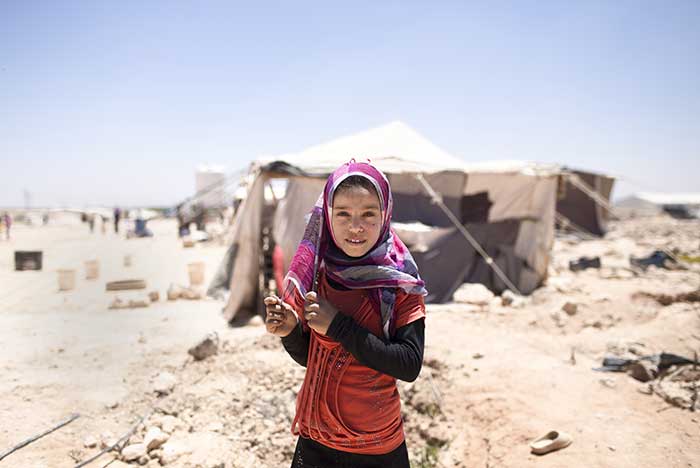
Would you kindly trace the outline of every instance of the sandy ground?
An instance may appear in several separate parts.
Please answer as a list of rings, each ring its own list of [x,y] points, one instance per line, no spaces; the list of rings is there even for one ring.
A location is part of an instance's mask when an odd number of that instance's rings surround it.
[[[225,246],[201,244],[186,250],[179,244],[172,221],[151,222],[155,238],[127,240],[114,234],[89,233],[85,225],[65,223],[39,227],[14,226],[13,241],[0,243],[0,454],[25,439],[47,429],[76,411],[82,415],[78,420],[0,460],[0,467],[70,467],[100,450],[84,446],[85,439],[124,435],[146,412],[153,411],[131,440],[141,442],[145,426],[165,428],[164,415],[172,418],[169,456],[161,449],[140,460],[147,466],[242,466],[269,467],[288,466],[295,440],[289,433],[295,395],[304,375],[257,319],[239,328],[229,328],[219,314],[223,303],[214,300],[165,302],[164,298],[169,283],[187,284],[187,262],[205,261],[208,280],[225,252]],[[667,306],[633,295],[639,291],[671,294],[694,290],[700,286],[699,272],[655,269],[636,275],[626,270],[628,254],[647,255],[655,247],[681,247],[682,253],[698,256],[700,222],[660,219],[616,223],[607,239],[582,242],[563,237],[554,245],[551,281],[519,306],[502,306],[498,297],[483,307],[457,303],[428,306],[426,364],[416,383],[400,383],[408,441],[414,467],[700,467],[700,415],[643,392],[648,386],[622,373],[593,372],[605,355],[634,348],[648,354],[664,351],[690,357],[700,349],[700,303],[677,303]],[[565,449],[543,456],[530,455],[528,442],[551,429],[571,433],[575,442]],[[42,272],[13,272],[13,250],[43,249],[45,266]],[[219,355],[194,363],[186,350],[213,330],[222,340]],[[106,307],[114,297],[139,297],[152,290],[159,290],[162,299],[145,309],[111,310]],[[143,293],[105,293],[106,280],[145,278],[149,285]],[[571,273],[565,265],[580,255],[601,255],[605,269]],[[75,291],[57,291],[57,268],[76,268],[79,274]],[[178,382],[168,396],[159,396],[153,391],[156,375],[168,371]],[[99,259],[101,270],[99,280],[84,280],[84,260]],[[125,466],[108,453],[89,466]],[[569,316],[560,309],[565,302],[577,303],[577,312]],[[133,256],[132,267],[123,266],[124,254]]]

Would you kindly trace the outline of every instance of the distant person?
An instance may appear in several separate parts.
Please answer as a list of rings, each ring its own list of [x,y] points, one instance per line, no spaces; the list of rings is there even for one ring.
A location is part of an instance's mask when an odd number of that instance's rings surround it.
[[[88,222],[91,234],[92,233],[94,232],[95,222],[95,215],[93,214],[89,214],[87,218],[88,218]]]
[[[113,214],[114,218],[114,230],[115,234],[119,234],[119,223],[122,215],[121,210],[119,207],[115,207],[114,210]]]
[[[44,226],[48,225],[49,221],[49,215],[48,213],[44,213],[42,216],[42,222]]]
[[[11,232],[12,219],[11,215],[7,212],[3,215],[3,220],[5,227],[6,240],[10,241],[11,235],[10,230]]]

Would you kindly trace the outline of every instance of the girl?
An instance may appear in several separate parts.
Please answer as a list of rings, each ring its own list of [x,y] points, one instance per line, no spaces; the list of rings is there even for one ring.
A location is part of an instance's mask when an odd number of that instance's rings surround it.
[[[390,226],[392,211],[392,197],[387,177],[373,165],[352,160],[329,175],[324,191],[312,212],[303,237],[284,282],[282,299],[272,296],[265,298],[267,331],[281,337],[286,350],[296,362],[307,368],[304,381],[298,395],[292,431],[298,438],[292,468],[313,467],[409,467],[396,380],[414,381],[422,366],[424,344],[425,288],[410,253]]]

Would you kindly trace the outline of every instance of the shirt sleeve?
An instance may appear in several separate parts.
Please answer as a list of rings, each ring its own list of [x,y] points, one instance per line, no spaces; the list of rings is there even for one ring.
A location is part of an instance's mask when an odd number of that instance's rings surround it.
[[[299,364],[304,367],[307,367],[310,338],[310,333],[307,329],[305,332],[300,320],[291,333],[281,339],[283,345],[288,354]]]
[[[351,317],[338,312],[328,328],[327,335],[337,341],[363,365],[401,380],[408,381],[414,381],[419,375],[422,365],[424,349],[424,319],[421,317],[407,324],[396,329],[393,337],[389,340],[378,337],[365,328],[357,324]]]

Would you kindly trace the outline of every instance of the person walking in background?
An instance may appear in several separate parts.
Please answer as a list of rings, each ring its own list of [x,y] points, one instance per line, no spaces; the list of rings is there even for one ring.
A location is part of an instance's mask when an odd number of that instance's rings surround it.
[[[357,163],[353,160],[337,169],[328,179],[323,193],[313,210],[304,234],[284,282],[282,299],[272,295],[265,298],[267,331],[282,338],[282,345],[295,361],[306,368],[305,378],[297,397],[292,431],[298,438],[291,468],[345,466],[410,468],[396,380],[413,381],[418,377],[423,362],[425,308],[423,296],[427,293],[411,254],[390,226],[393,202],[388,180],[384,174],[368,163]]]
[[[114,228],[115,234],[118,234],[119,230],[119,224],[121,216],[121,211],[119,207],[115,207],[114,210],[113,214],[114,218]]]
[[[9,212],[5,212],[3,216],[3,222],[5,227],[5,231],[6,239],[7,240],[9,241],[11,237],[11,233],[10,233],[12,222],[12,218]]]

